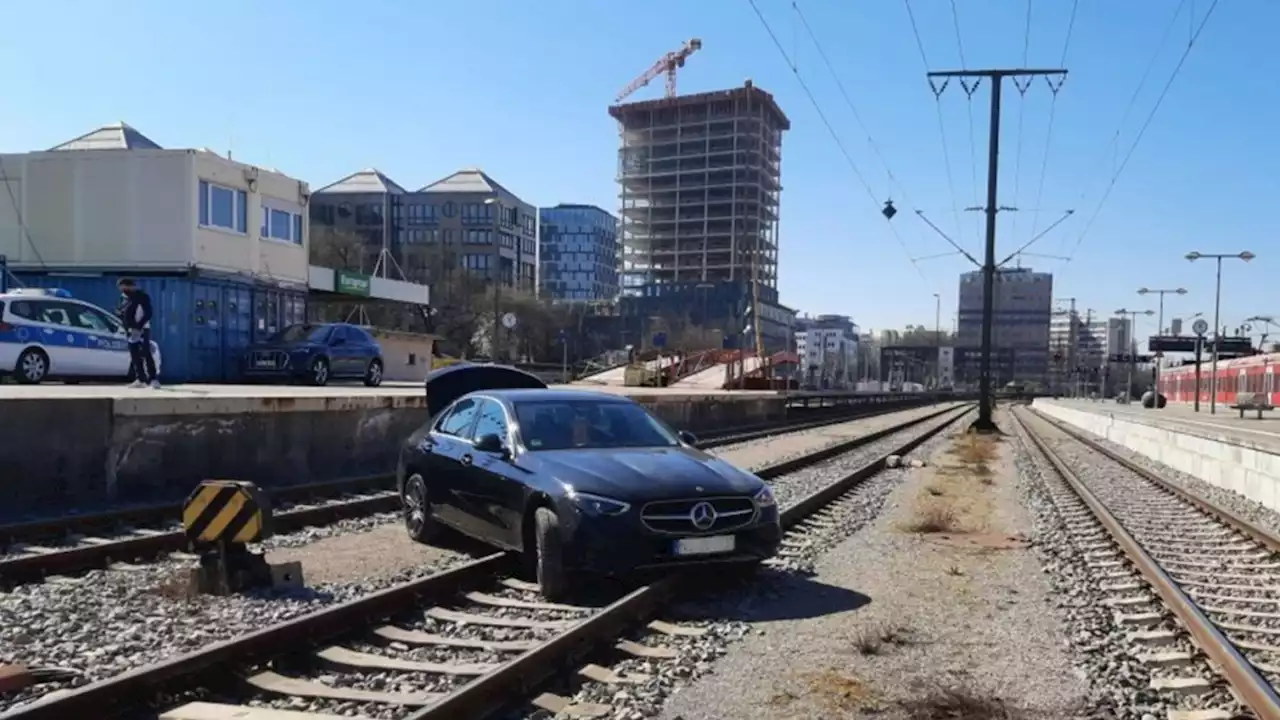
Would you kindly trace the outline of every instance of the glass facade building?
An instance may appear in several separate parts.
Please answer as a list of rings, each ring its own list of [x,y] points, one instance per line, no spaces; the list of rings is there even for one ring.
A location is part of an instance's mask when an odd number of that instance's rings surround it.
[[[618,221],[614,215],[598,207],[590,205],[562,204],[540,210],[540,256],[542,293],[544,297],[571,301],[614,300],[618,295],[619,262]]]

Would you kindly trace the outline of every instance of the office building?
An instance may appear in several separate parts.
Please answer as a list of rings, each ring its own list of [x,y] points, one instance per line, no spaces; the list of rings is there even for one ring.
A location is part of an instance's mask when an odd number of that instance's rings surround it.
[[[560,204],[554,207],[540,209],[539,252],[541,293],[544,298],[573,301],[605,301],[617,299],[619,291],[619,270],[618,219],[610,213],[594,205]]]
[[[1012,268],[996,270],[993,287],[992,347],[1011,351],[1013,367],[1009,381],[1030,382],[1045,385],[1049,381],[1053,278],[1051,274],[1034,272],[1031,268]],[[957,345],[967,347],[981,347],[984,296],[982,271],[973,271],[960,277]]]
[[[333,250],[345,255],[350,250],[342,245],[350,238],[358,238],[362,246],[357,253],[358,271],[386,277],[402,276],[413,282],[436,282],[445,268],[460,268],[485,279],[501,278],[502,285],[533,292],[536,274],[536,210],[478,168],[466,168],[412,192],[371,167],[315,191],[310,214],[321,256]]]
[[[795,342],[795,351],[799,359],[799,380],[802,386],[820,389],[853,387],[859,376],[859,328],[849,317],[840,315],[820,315],[813,318],[804,317],[796,319]]]

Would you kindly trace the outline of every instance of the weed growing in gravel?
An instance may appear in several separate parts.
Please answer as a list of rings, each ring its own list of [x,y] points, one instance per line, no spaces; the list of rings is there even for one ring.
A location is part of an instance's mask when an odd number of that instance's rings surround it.
[[[860,629],[853,635],[853,646],[861,655],[878,655],[884,650],[886,645],[893,646],[899,646],[908,644],[910,640],[905,629],[889,625],[874,625]]]
[[[944,495],[945,491],[941,488],[935,485],[931,485],[926,487],[928,494],[932,496],[937,497]]]
[[[943,688],[939,687],[931,690],[923,696],[900,701],[900,705],[909,720],[1022,720],[1030,718],[1019,709],[1011,707],[999,698],[978,695],[964,688]]]
[[[955,565],[952,565],[947,568],[946,573],[949,575],[958,577],[965,575],[962,569]]]
[[[907,531],[921,533],[953,532],[959,530],[959,523],[957,515],[954,509],[948,505],[937,503],[931,503],[918,509],[915,517],[907,526]]]

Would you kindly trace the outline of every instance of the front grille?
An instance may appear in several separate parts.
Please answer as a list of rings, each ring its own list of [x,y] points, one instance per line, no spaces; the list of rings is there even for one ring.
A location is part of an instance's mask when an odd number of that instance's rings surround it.
[[[677,535],[718,534],[732,531],[751,524],[756,519],[757,509],[750,497],[719,497],[656,501],[648,503],[642,508],[641,519],[645,526],[653,532]],[[702,503],[708,503],[714,511],[715,517],[710,526],[700,527],[693,522],[693,510]]]
[[[288,355],[280,351],[255,351],[251,353],[250,362],[250,369],[259,370],[281,370],[286,368],[288,364]]]

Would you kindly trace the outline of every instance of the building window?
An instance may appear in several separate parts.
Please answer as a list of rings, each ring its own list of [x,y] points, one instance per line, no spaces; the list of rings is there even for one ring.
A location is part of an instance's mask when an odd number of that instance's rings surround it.
[[[243,234],[247,233],[247,192],[230,188],[201,180],[199,184],[199,224],[204,227],[218,228]]]
[[[262,209],[263,219],[261,231],[262,237],[300,245],[303,245],[303,226],[301,214],[270,208],[264,205]]]
[[[451,201],[446,201],[441,207],[441,212],[444,217],[451,218],[455,216],[456,212],[456,204]]]

